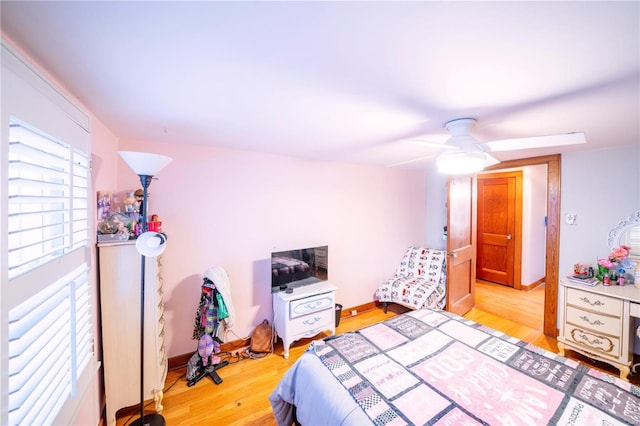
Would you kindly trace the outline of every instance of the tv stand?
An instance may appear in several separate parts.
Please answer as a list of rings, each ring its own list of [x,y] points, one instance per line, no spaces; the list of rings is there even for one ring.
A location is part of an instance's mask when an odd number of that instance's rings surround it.
[[[310,338],[323,331],[330,330],[332,335],[335,335],[335,293],[336,287],[325,281],[296,288],[293,293],[279,292],[273,294],[274,324],[275,334],[283,339],[284,358],[289,359],[289,348],[292,343],[302,338]]]

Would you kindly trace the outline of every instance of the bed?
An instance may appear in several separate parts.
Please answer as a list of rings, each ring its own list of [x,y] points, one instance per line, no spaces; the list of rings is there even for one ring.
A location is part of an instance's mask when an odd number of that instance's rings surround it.
[[[412,309],[420,309],[427,308],[444,309],[446,302],[446,251],[435,249],[410,246],[406,251],[393,276],[381,284],[375,292],[375,298],[379,301],[384,303],[385,314],[389,303],[396,303]]]
[[[303,425],[398,425],[411,424],[452,425],[543,424],[608,425],[640,424],[640,388],[620,379],[448,312],[430,309],[422,309],[408,312],[359,330],[314,341],[285,374],[270,396],[270,402],[278,425],[291,425],[295,421]]]

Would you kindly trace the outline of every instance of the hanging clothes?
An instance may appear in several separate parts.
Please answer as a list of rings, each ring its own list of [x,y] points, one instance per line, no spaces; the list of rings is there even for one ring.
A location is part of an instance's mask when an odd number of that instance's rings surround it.
[[[196,312],[194,324],[193,339],[200,340],[204,334],[208,334],[212,336],[216,335],[219,326],[218,309],[218,293],[215,287],[211,281],[205,278],[201,288],[201,298]]]
[[[233,327],[235,317],[235,313],[231,297],[230,280],[225,270],[221,267],[213,267],[205,271],[203,278],[208,280],[212,283],[219,297],[215,297],[215,303],[218,310],[218,326],[214,334],[220,342],[224,342],[228,331]]]

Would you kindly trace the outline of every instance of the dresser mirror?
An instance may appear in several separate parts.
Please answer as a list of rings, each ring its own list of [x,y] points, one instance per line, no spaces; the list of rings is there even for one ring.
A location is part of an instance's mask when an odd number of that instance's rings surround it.
[[[609,248],[612,249],[624,245],[631,247],[629,258],[636,261],[640,261],[640,211],[637,211],[632,215],[622,219],[614,228],[609,231],[607,243]]]

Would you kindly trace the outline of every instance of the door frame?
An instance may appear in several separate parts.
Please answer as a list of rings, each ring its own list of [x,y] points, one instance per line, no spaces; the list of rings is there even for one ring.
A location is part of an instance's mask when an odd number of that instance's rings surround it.
[[[559,266],[560,224],[561,167],[561,154],[504,161],[485,169],[487,171],[518,167],[537,165],[547,165],[547,208],[545,270],[545,289],[543,333],[554,338],[558,335],[557,328],[557,317]]]

